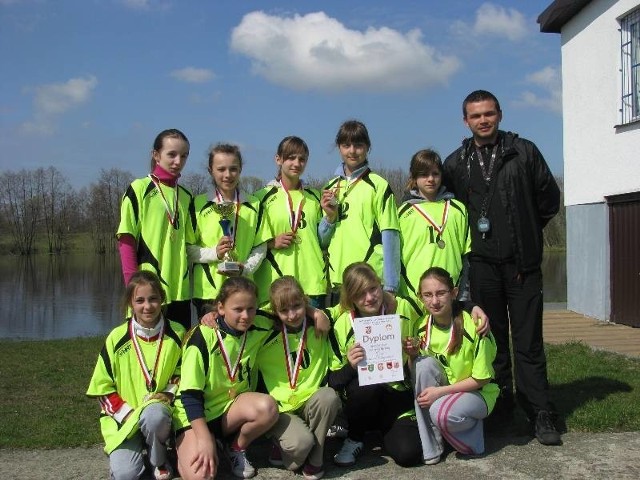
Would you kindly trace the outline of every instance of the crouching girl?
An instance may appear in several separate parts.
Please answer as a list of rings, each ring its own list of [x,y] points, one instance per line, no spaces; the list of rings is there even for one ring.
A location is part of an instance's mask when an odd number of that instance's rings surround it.
[[[156,480],[169,480],[173,475],[167,456],[166,443],[171,433],[172,404],[179,377],[182,339],[185,333],[184,327],[163,317],[161,306],[165,300],[165,293],[157,276],[148,270],[134,273],[127,285],[123,301],[125,313],[130,307],[133,316],[110,332],[100,354],[87,392],[88,396],[98,398],[102,409],[100,420],[102,434],[105,441],[105,451],[109,456],[111,479],[140,479],[145,471],[144,449]]]
[[[432,267],[421,276],[419,284],[419,294],[428,313],[418,324],[418,342],[408,339],[404,349],[414,360],[415,377],[414,382],[416,396],[415,407],[422,446],[424,463],[429,465],[438,463],[444,450],[445,439],[456,451],[466,455],[478,455],[484,452],[483,420],[492,410],[499,392],[498,384],[492,383],[494,372],[492,364],[496,354],[496,343],[490,332],[483,336],[476,331],[476,325],[469,314],[463,311],[459,302],[454,301],[458,293],[450,274],[442,268]]]

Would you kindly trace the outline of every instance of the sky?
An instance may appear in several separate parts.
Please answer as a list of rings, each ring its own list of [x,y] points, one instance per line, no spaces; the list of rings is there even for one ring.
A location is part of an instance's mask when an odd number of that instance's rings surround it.
[[[560,35],[540,33],[536,18],[552,1],[397,0],[325,0],[321,1],[259,0],[0,0],[0,172],[55,166],[75,189],[95,183],[102,169],[120,168],[140,177],[147,173],[154,137],[165,128],[179,128],[190,140],[191,152],[184,173],[206,173],[207,150],[218,141],[240,145],[244,161],[243,174],[271,179],[275,172],[274,156],[279,142],[287,135],[298,135],[309,144],[310,156],[305,177],[319,179],[329,177],[341,160],[333,142],[341,122],[354,118],[365,122],[373,144],[368,158],[373,168],[407,169],[412,155],[421,148],[433,148],[444,157],[454,150],[469,133],[462,121],[461,100],[474,89],[487,89],[499,98],[503,112],[501,127],[536,142],[554,174],[562,175],[562,144]]]

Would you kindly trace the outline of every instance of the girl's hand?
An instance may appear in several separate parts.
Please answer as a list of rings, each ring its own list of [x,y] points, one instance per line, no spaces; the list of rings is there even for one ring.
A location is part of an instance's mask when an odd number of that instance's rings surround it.
[[[213,479],[217,473],[218,459],[215,444],[210,436],[197,437],[196,452],[190,463],[193,472],[201,478]]]
[[[357,368],[358,363],[365,359],[365,351],[363,347],[359,344],[355,342],[350,348],[347,354],[348,360],[353,369]]]
[[[275,236],[269,243],[269,248],[274,249],[284,249],[289,247],[293,242],[295,235],[292,231]]]
[[[415,359],[418,355],[420,351],[419,346],[419,341],[417,338],[408,336],[404,339],[403,344],[403,350],[411,359]]]
[[[314,308],[312,316],[314,321],[315,332],[316,338],[320,338],[327,335],[331,328],[331,324],[329,319],[325,313],[321,309]]]
[[[471,313],[472,318],[476,326],[476,332],[481,336],[485,336],[490,332],[490,328],[489,319],[485,312],[478,306],[474,306]]]
[[[200,320],[201,324],[211,328],[217,329],[216,314],[213,312],[207,312]]]
[[[326,216],[329,223],[333,223],[336,221],[338,214],[338,204],[334,190],[323,190],[322,193],[321,203],[321,207],[325,213]]]
[[[233,247],[233,242],[231,238],[227,236],[220,237],[220,239],[216,247],[216,252],[218,260],[222,260],[224,256],[227,252],[231,251]]]
[[[437,399],[444,395],[444,392],[442,392],[440,387],[433,386],[423,389],[421,393],[417,395],[416,399],[418,404],[422,408],[427,408],[431,406]]]
[[[157,392],[153,394],[152,394],[147,397],[147,400],[158,400],[168,405],[172,404],[174,398],[172,394],[167,392]]]

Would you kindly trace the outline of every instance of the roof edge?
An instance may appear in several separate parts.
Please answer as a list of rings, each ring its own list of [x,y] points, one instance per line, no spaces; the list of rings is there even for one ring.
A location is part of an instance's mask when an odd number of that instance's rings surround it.
[[[544,33],[561,33],[562,28],[587,5],[592,1],[590,0],[555,0],[538,16],[537,21],[540,25],[540,31]]]

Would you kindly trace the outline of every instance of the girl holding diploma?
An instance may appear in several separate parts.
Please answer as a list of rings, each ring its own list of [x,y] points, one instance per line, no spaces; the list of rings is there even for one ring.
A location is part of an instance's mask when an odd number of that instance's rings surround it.
[[[353,465],[364,447],[365,431],[378,430],[382,433],[385,449],[398,465],[411,466],[420,462],[421,454],[417,424],[411,417],[413,410],[413,394],[408,382],[398,382],[359,386],[357,364],[365,358],[364,347],[354,342],[353,322],[355,318],[391,314],[400,315],[402,339],[413,335],[414,322],[421,316],[421,310],[414,302],[383,292],[381,281],[371,266],[363,261],[347,266],[342,279],[340,304],[327,310],[334,327],[329,336],[334,354],[329,375],[329,385],[345,397],[344,408],[349,427],[349,433],[341,449],[334,457],[335,463],[341,466]]]

